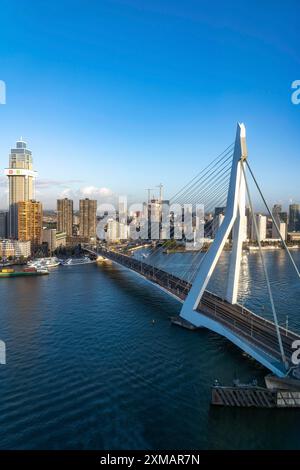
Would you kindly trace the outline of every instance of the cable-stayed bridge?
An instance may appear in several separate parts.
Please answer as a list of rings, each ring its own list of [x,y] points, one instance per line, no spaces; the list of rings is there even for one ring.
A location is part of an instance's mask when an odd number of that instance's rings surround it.
[[[217,228],[215,219],[205,225],[203,241],[212,241],[204,255],[199,249],[187,269],[179,274],[171,271],[165,262],[153,263],[153,259],[164,258],[156,256],[164,250],[164,244],[151,249],[145,258],[138,259],[130,254],[102,245],[96,248],[86,246],[85,249],[91,253],[102,256],[133,271],[181,302],[180,320],[184,326],[204,327],[226,338],[279,377],[290,375],[297,380],[300,376],[299,367],[292,361],[295,345],[300,347],[300,335],[279,326],[275,304],[268,272],[263,253],[260,232],[254,212],[246,170],[250,174],[272,220],[297,276],[300,278],[299,270],[290,254],[276,222],[268,206],[247,160],[246,133],[244,124],[238,124],[235,143],[230,146],[209,165],[175,195],[171,202],[188,204],[200,202],[205,205],[205,210],[226,206],[224,218]],[[246,219],[245,213],[247,198],[252,216],[252,228],[261,256],[261,262],[271,306],[273,320],[267,319],[238,304],[238,293]],[[227,277],[224,281],[226,285],[225,295],[221,297],[207,290],[208,285],[224,247],[232,233],[231,252]]]

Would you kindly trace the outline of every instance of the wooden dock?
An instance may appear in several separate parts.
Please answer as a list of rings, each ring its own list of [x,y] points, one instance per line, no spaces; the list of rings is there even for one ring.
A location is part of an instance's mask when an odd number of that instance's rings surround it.
[[[270,390],[266,388],[257,386],[224,386],[214,385],[212,388],[212,393],[211,404],[220,406],[239,407],[273,408],[296,408],[300,407],[300,391],[286,390]]]

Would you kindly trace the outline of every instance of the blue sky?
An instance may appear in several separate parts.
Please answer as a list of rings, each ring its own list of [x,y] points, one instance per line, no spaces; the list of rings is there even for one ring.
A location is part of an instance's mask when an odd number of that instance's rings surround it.
[[[135,200],[146,196],[145,188],[164,183],[167,197],[171,195],[234,140],[236,121],[243,121],[247,126],[249,158],[269,201],[288,204],[289,200],[300,201],[299,175],[300,107],[291,103],[291,83],[300,77],[299,20],[300,7],[298,1],[254,0],[247,2],[238,1],[152,0],[66,1],[0,0],[0,79],[7,83],[7,105],[0,105],[0,167],[7,167],[9,149],[20,135],[25,137],[33,153],[35,168],[39,171],[38,197],[46,207],[55,207],[55,198],[62,194],[78,195],[83,194],[104,198],[111,193],[129,194]],[[2,176],[0,204],[3,208],[6,203],[5,184]]]

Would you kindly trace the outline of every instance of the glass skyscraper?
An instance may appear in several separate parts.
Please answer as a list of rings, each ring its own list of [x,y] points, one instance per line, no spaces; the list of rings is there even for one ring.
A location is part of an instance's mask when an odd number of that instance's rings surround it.
[[[17,238],[18,234],[18,202],[25,202],[34,199],[34,179],[37,174],[33,169],[32,154],[28,148],[26,142],[25,143],[22,138],[16,142],[16,148],[12,148],[9,157],[9,168],[5,170],[5,174],[8,176],[9,182],[9,202],[8,227],[8,234],[9,238]]]
[[[300,231],[300,204],[291,204],[289,207],[289,231],[293,232],[296,231]]]

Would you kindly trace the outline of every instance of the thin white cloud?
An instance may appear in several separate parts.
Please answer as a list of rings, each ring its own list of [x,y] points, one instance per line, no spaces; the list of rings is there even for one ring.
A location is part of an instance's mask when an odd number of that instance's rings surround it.
[[[57,187],[61,187],[68,186],[71,184],[75,184],[82,183],[82,180],[60,180],[42,179],[37,179],[36,183],[36,187],[46,188]]]
[[[80,193],[84,196],[92,198],[93,197],[97,198],[98,197],[111,197],[113,194],[112,190],[108,188],[104,187],[100,187],[100,188],[93,186],[89,186],[85,187],[79,189]]]
[[[110,188],[104,187],[89,186],[85,186],[78,189],[74,189],[70,187],[64,189],[58,194],[58,198],[68,198],[73,200],[75,204],[78,204],[79,199],[88,198],[97,200],[98,204],[106,203],[107,204],[114,203],[116,199],[116,196]]]

